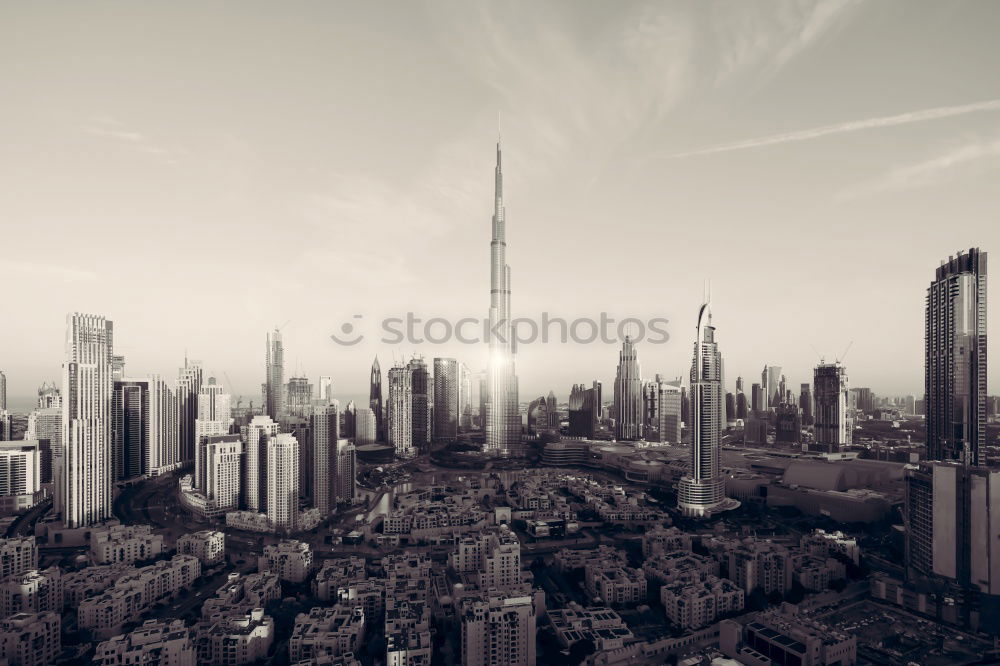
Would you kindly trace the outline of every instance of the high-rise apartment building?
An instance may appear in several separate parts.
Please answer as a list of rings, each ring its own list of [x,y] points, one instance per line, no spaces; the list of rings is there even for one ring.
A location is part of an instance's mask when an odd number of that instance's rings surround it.
[[[41,484],[54,484],[53,473],[53,460],[62,457],[62,408],[60,399],[59,406],[37,408],[29,414],[24,438],[28,440],[39,441]],[[53,492],[57,497],[60,493],[60,488],[54,487]]]
[[[265,511],[267,500],[267,443],[279,434],[279,425],[268,416],[259,415],[254,417],[248,425],[242,429],[242,440],[244,445],[243,466],[243,504],[249,510],[259,512]]]
[[[411,378],[411,391],[412,444],[417,452],[425,452],[429,446],[431,439],[431,417],[432,399],[430,394],[433,389],[426,364],[422,357],[414,357],[407,365]]]
[[[222,512],[236,510],[239,506],[242,483],[242,457],[244,445],[239,434],[224,434],[222,435],[206,435],[203,444],[204,485],[203,490],[206,499],[214,503],[215,511]]]
[[[113,323],[101,316],[74,313],[67,317],[66,357],[63,366],[63,454],[57,467],[62,488],[60,508],[64,524],[70,528],[89,526],[111,517],[113,474],[111,455],[111,410],[113,395],[111,360],[113,353]]]
[[[266,341],[266,372],[264,413],[274,421],[279,422],[284,417],[285,411],[284,358],[284,353],[281,333],[279,329],[275,328],[274,332],[268,333]]]
[[[414,455],[413,436],[413,427],[412,374],[409,368],[404,366],[395,366],[388,371],[388,407],[387,411],[388,421],[388,442],[395,447],[396,455],[403,457],[410,457]]]
[[[849,390],[846,369],[839,361],[829,364],[822,363],[814,368],[814,425],[815,439],[814,450],[821,452],[836,452],[852,443],[852,424],[848,415],[849,403]]]
[[[333,398],[333,381],[331,376],[320,376],[318,386],[318,399],[322,402],[328,404]]]
[[[464,363],[459,363],[459,390],[458,394],[459,402],[459,430],[468,430],[473,427],[474,411],[473,404],[473,385],[471,369]]]
[[[58,386],[53,382],[51,385],[44,381],[42,385],[37,392],[37,409],[57,408],[61,406],[62,402],[61,394]]]
[[[487,368],[486,431],[485,450],[501,455],[520,454],[522,449],[517,377],[515,373],[514,347],[511,305],[511,271],[506,259],[506,220],[503,199],[503,181],[500,143],[498,139],[496,157],[494,211],[492,222],[491,261],[491,284],[489,318],[489,359]]]
[[[266,447],[266,513],[270,524],[276,531],[289,532],[295,528],[298,514],[299,482],[299,444],[292,434],[283,433],[269,438]]]
[[[813,425],[814,421],[813,412],[813,399],[811,391],[811,387],[809,383],[802,383],[800,387],[799,402],[799,407],[801,411],[801,420],[803,426]]]
[[[574,384],[571,390],[568,405],[568,435],[572,437],[593,438],[597,429],[597,425],[600,417],[596,388],[587,388],[582,384]]]
[[[306,377],[291,377],[288,382],[287,387],[286,413],[291,416],[302,417],[306,417],[313,402],[313,386]]]
[[[699,312],[690,381],[691,439],[691,473],[678,482],[678,506],[685,515],[699,517],[730,508],[731,501],[727,501],[724,494],[725,483],[720,473],[721,436],[725,425],[724,414],[722,360],[715,337],[715,328],[711,322],[712,316],[710,302],[705,302]]]
[[[781,366],[765,366],[762,372],[761,386],[765,393],[764,405],[764,409],[773,407],[780,403],[783,399],[783,393],[781,389]]]
[[[194,457],[196,437],[195,432],[195,423],[197,419],[198,397],[203,381],[203,369],[200,361],[189,361],[185,357],[185,366],[179,369],[179,375],[176,385],[177,417],[179,456],[178,463],[192,461]]]
[[[374,412],[369,408],[361,408],[357,410],[355,420],[355,441],[358,446],[375,443],[377,440],[377,421]]]
[[[1000,621],[1000,542],[997,538],[999,520],[996,514],[1000,501],[1000,469],[967,466],[959,461],[921,463],[916,469],[907,470],[904,510],[906,533],[905,559],[908,576],[913,580],[927,579],[942,582],[947,586],[946,596],[954,598],[964,621],[974,626],[997,626]]]
[[[385,414],[383,405],[382,376],[379,362],[376,355],[372,365],[370,379],[370,391],[369,406],[376,418],[376,437],[378,441],[386,438],[384,423]]]
[[[434,407],[433,411],[434,419],[434,441],[454,441],[457,437],[460,422],[461,394],[461,374],[460,365],[455,358],[434,358]]]
[[[321,516],[326,517],[337,505],[337,444],[340,439],[340,426],[338,410],[334,405],[314,407],[311,418],[313,445],[312,471],[313,477],[313,505],[320,510]]]
[[[677,444],[681,443],[681,394],[680,387],[681,381],[667,382],[661,375],[657,374],[654,381],[647,382],[644,387],[644,412],[645,416],[644,435],[646,440],[656,442],[667,442]]]
[[[614,408],[615,430],[616,440],[640,440],[643,435],[643,388],[637,351],[631,337],[626,335],[619,356],[614,391],[615,403]]]
[[[7,498],[13,498],[17,496],[32,496],[41,489],[41,476],[39,443],[34,440],[20,440],[16,441],[7,441],[0,443],[0,497]],[[16,500],[8,507],[16,511],[21,505],[31,506],[33,501],[20,502]]]
[[[147,380],[129,380],[122,379],[114,381],[112,415],[112,465],[115,480],[131,479],[139,477],[146,473],[148,463],[149,421],[149,388]]]
[[[222,385],[217,383],[215,377],[210,377],[207,383],[202,386],[198,394],[195,427],[195,464],[194,487],[204,491],[206,484],[205,448],[207,437],[229,434],[233,421],[231,417],[231,398]]]
[[[973,247],[966,253],[960,252],[937,268],[934,281],[928,287],[925,316],[925,379],[927,458],[931,460],[961,460],[973,465],[980,464],[980,450],[985,444],[987,376],[987,253]]]

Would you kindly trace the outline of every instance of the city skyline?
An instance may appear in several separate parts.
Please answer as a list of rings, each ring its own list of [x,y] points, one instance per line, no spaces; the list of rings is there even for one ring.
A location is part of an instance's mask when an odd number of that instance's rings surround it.
[[[415,308],[422,316],[482,316],[491,145],[498,109],[503,113],[510,212],[510,262],[517,266],[517,315],[666,316],[672,340],[666,345],[639,345],[649,374],[685,375],[690,326],[684,314],[697,307],[701,279],[712,277],[720,327],[742,333],[727,343],[727,375],[751,377],[764,363],[782,365],[791,384],[807,381],[821,354],[829,362],[854,340],[848,360],[852,383],[889,395],[919,394],[923,383],[921,326],[927,269],[960,248],[996,246],[998,205],[988,193],[1000,151],[994,132],[1000,86],[987,75],[995,6],[934,7],[904,15],[904,4],[833,4],[775,14],[750,5],[730,11],[640,4],[572,12],[558,4],[539,8],[532,31],[521,37],[512,10],[480,5],[444,17],[431,8],[405,8],[392,18],[377,8],[343,8],[334,23],[322,8],[303,34],[300,23],[249,5],[238,25],[248,32],[267,30],[291,61],[280,67],[229,32],[195,26],[187,38],[204,49],[178,55],[170,37],[185,13],[165,7],[148,8],[161,28],[134,44],[138,13],[86,10],[102,19],[78,31],[82,9],[52,15],[24,5],[3,9],[18,36],[1,46],[4,61],[21,63],[0,73],[14,101],[0,112],[11,132],[0,172],[11,185],[0,198],[0,217],[9,259],[0,266],[0,278],[30,289],[8,289],[9,309],[29,314],[0,333],[0,347],[19,351],[1,360],[12,410],[29,409],[37,386],[57,378],[63,318],[68,311],[99,312],[116,322],[130,373],[172,375],[187,348],[236,395],[258,395],[261,335],[282,321],[288,367],[334,377],[337,397],[363,398],[369,361],[376,353],[453,357],[478,370],[486,368],[486,346],[338,347],[327,336],[359,312],[368,323]],[[525,345],[517,350],[522,395],[567,394],[575,382],[612,381],[615,345],[569,345]],[[381,102],[373,82],[410,90],[398,73],[404,60],[426,77],[452,77],[397,112]],[[401,50],[377,53],[340,33],[373,21],[385,27]],[[300,119],[281,123],[257,92],[271,86],[299,104]],[[612,288],[613,277],[634,266],[666,274],[666,280],[636,280],[626,294]],[[233,298],[200,302],[189,297],[205,278],[231,284]],[[625,223],[633,241],[627,260],[606,250],[610,229]],[[713,266],[702,262],[692,229],[713,228]],[[74,85],[52,63],[75,52],[74,76],[93,80],[90,89]],[[311,299],[332,284],[337,306],[317,315]],[[96,262],[98,237],[111,239],[115,268]],[[211,90],[216,113],[200,113],[187,96]],[[357,72],[343,72],[339,48],[362,53]],[[747,296],[749,273],[774,294]],[[342,83],[336,94],[315,83],[335,74]],[[278,76],[288,64],[299,67],[301,81]],[[250,70],[259,78],[251,85],[236,73]],[[108,59],[124,47],[137,58]],[[883,44],[888,30],[893,54],[877,51]],[[892,80],[893,96],[874,94]],[[143,277],[126,283],[116,279],[124,272]],[[149,271],[156,264],[184,269]]]

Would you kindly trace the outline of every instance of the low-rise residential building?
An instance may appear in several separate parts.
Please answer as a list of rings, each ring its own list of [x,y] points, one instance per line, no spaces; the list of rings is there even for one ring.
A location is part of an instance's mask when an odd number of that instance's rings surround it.
[[[123,635],[119,635],[98,644],[92,663],[96,666],[116,666],[134,664],[161,664],[165,666],[196,666],[196,655],[190,634],[183,621],[174,619],[169,621],[148,620],[135,630]]]
[[[706,574],[696,574],[687,578],[666,584],[660,589],[660,597],[668,619],[676,625],[686,630],[699,629],[710,624],[723,614],[743,610],[745,597],[744,591],[729,580]]]
[[[404,601],[398,604],[393,600],[389,600],[386,609],[384,634],[386,642],[386,658],[387,666],[416,666],[430,663],[432,656],[430,625],[430,608],[426,603]]]
[[[698,574],[717,575],[719,571],[719,564],[715,559],[684,550],[679,550],[659,554],[645,560],[642,565],[644,573],[649,580],[663,584],[667,584],[683,578]]]
[[[311,572],[313,560],[312,552],[308,543],[295,540],[284,540],[276,544],[270,544],[265,547],[262,555],[258,557],[258,572],[269,571],[278,575],[280,579],[295,583],[304,582]]]
[[[810,534],[804,535],[800,541],[801,548],[819,557],[832,557],[837,556],[852,562],[856,566],[860,564],[861,549],[856,539],[839,531],[827,532],[821,529],[816,529]]]
[[[706,545],[713,551],[719,559],[727,564],[728,577],[736,583],[749,595],[756,589],[760,589],[764,594],[784,593],[791,589],[793,578],[793,570],[790,551],[783,545],[767,540],[758,540],[749,537],[741,541],[721,539],[715,539]]]
[[[548,617],[558,640],[564,648],[569,648],[579,640],[591,640],[599,652],[619,649],[634,639],[634,635],[616,611],[606,607],[585,608],[574,607],[548,611]]]
[[[0,583],[0,609],[5,617],[19,612],[34,613],[46,611],[61,612],[63,607],[63,584],[61,572],[57,566],[44,570],[31,570],[5,578]]]
[[[177,541],[177,553],[191,555],[199,559],[204,566],[211,566],[222,562],[225,558],[225,532],[211,530],[203,530],[183,535]]]
[[[593,601],[598,601],[614,608],[620,608],[638,605],[647,602],[647,581],[641,570],[628,567],[619,567],[607,569],[602,568],[598,565],[591,564],[587,566],[587,579],[589,583],[588,591]]]
[[[338,589],[346,584],[367,579],[365,562],[363,558],[351,556],[349,557],[324,560],[321,568],[312,582],[313,595],[322,600],[329,601],[336,598]]]
[[[675,551],[690,551],[692,546],[692,536],[675,527],[665,527],[660,524],[645,531],[642,536],[642,552],[644,558]]]
[[[832,581],[846,579],[846,565],[840,560],[830,557],[818,557],[806,552],[799,551],[791,554],[794,579],[798,581],[806,590],[819,591],[827,589]]]
[[[297,616],[289,643],[290,660],[294,662],[325,655],[341,656],[358,651],[364,634],[365,626],[365,615],[362,608],[340,605],[332,607],[313,607],[308,614],[302,613]]]
[[[528,666],[536,663],[536,618],[535,607],[531,596],[512,596],[485,594],[462,599],[459,609],[459,616],[461,620],[461,663],[465,666]]]
[[[56,663],[61,650],[61,621],[59,612],[46,611],[38,613],[16,613],[0,621],[0,661],[11,666],[46,666]]]
[[[124,624],[134,620],[153,603],[172,596],[189,587],[201,572],[201,564],[195,557],[188,555],[175,555],[172,559],[136,569],[120,578],[102,593],[82,600],[77,610],[79,628],[91,630],[98,638],[105,639],[120,633]]]
[[[38,549],[34,535],[25,537],[0,538],[0,579],[38,568]]]
[[[272,531],[272,526],[266,514],[258,512],[246,510],[234,511],[225,513],[225,521],[227,526],[233,528],[252,532],[267,533]]]
[[[231,573],[227,582],[218,589],[214,597],[206,599],[202,607],[202,618],[211,619],[233,614],[244,615],[256,608],[264,608],[271,602],[281,599],[280,580],[275,573],[259,572],[242,576],[237,573]]]
[[[194,628],[197,659],[199,664],[211,664],[215,666],[245,666],[266,658],[273,644],[275,634],[273,618],[265,614],[263,608],[255,608],[245,613],[231,614],[213,620],[198,622]]]
[[[92,566],[77,571],[73,571],[63,574],[63,587],[64,607],[69,608],[77,608],[83,600],[101,593],[111,586],[120,578],[129,573],[136,571],[134,566],[123,564]]]
[[[138,561],[151,559],[163,552],[163,536],[152,532],[150,525],[114,525],[96,529],[92,532],[90,550],[92,560],[98,564],[114,564],[119,563],[132,564]]]

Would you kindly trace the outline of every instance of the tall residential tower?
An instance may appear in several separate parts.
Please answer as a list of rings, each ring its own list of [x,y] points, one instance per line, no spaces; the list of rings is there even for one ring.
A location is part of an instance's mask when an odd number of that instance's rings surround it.
[[[967,254],[960,252],[939,267],[927,293],[925,328],[925,387],[927,442],[927,458],[931,460],[960,460],[972,465],[980,464],[980,449],[985,443],[987,359],[986,281],[987,277],[987,254],[972,247]]]

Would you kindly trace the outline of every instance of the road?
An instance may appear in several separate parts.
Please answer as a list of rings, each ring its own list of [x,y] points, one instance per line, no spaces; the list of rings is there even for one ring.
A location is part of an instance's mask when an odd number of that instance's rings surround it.
[[[33,535],[36,523],[53,507],[52,499],[48,498],[23,514],[19,515],[9,526],[6,533],[6,537],[25,536]]]

